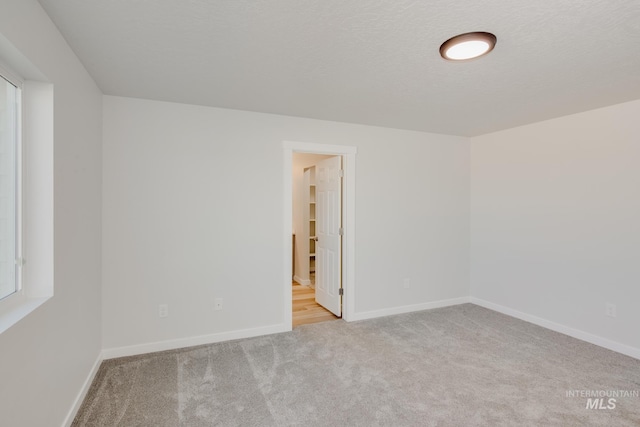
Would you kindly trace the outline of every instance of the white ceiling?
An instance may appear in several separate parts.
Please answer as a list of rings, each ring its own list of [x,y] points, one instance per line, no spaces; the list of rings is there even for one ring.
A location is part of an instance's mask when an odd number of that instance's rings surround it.
[[[640,98],[640,0],[354,0],[39,0],[105,94],[177,102],[467,136],[471,136]],[[453,35],[471,31],[491,31],[499,38],[495,50],[487,56],[467,63],[450,63],[439,58],[439,45]]]

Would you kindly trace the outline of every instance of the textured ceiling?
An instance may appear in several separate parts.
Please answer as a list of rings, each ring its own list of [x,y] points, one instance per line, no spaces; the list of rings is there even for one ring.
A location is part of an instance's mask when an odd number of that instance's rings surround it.
[[[640,98],[640,0],[457,0],[358,0],[39,0],[105,94],[195,104],[467,136],[476,135],[608,105]],[[439,44],[456,34],[471,31],[491,31],[499,38],[495,50],[487,56],[467,63],[450,63],[439,58]]]

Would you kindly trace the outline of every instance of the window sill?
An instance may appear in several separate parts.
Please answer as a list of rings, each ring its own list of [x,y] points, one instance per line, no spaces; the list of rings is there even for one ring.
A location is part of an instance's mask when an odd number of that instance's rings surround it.
[[[51,297],[28,297],[23,294],[16,294],[8,297],[1,301],[0,302],[0,334],[2,333],[25,317],[49,299]]]

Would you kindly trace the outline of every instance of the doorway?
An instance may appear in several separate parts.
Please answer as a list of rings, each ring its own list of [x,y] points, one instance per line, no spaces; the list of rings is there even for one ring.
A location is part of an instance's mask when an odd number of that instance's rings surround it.
[[[343,319],[349,321],[355,306],[354,266],[355,206],[355,147],[304,143],[287,141],[283,143],[284,159],[284,229],[285,233],[284,258],[285,271],[284,290],[284,317],[285,327],[289,328],[292,323],[292,284],[294,273],[293,266],[295,262],[292,241],[292,233],[301,234],[302,228],[299,222],[296,229],[293,219],[293,194],[294,190],[293,169],[293,153],[304,153],[311,155],[323,155],[323,158],[332,158],[340,160],[341,167],[334,171],[340,174],[341,188],[337,194],[331,186],[333,166],[324,164],[321,168],[325,185],[321,189],[317,203],[325,206],[334,205],[338,197],[341,202],[341,225],[317,230],[321,237],[315,256],[326,257],[322,260],[316,258],[316,266],[320,267],[324,264],[329,270],[322,270],[319,275],[333,271],[337,273],[335,282],[326,282],[326,278],[316,277],[317,281],[325,279],[325,293],[339,292],[339,309]],[[341,263],[336,262],[336,246],[331,246],[331,238],[336,236],[338,232],[341,241],[339,259]],[[298,245],[301,239],[296,234],[295,239]],[[311,284],[311,276],[306,284]],[[305,276],[299,277],[304,282]],[[304,240],[301,245],[307,245]],[[307,239],[311,236],[303,236]]]
[[[340,268],[342,259],[341,252],[341,236],[339,232],[342,221],[342,179],[340,173],[342,169],[342,156],[336,156],[294,152],[292,162],[293,198],[293,243],[292,324],[293,328],[301,325],[339,319],[342,315],[342,308]]]

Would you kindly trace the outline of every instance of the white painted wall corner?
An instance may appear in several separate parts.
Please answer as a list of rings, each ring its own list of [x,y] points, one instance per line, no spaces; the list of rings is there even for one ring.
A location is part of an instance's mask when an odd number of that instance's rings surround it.
[[[77,396],[62,425],[64,427],[70,427],[85,399],[99,369],[104,358],[102,352],[100,352],[87,377],[84,382],[80,391]]]

